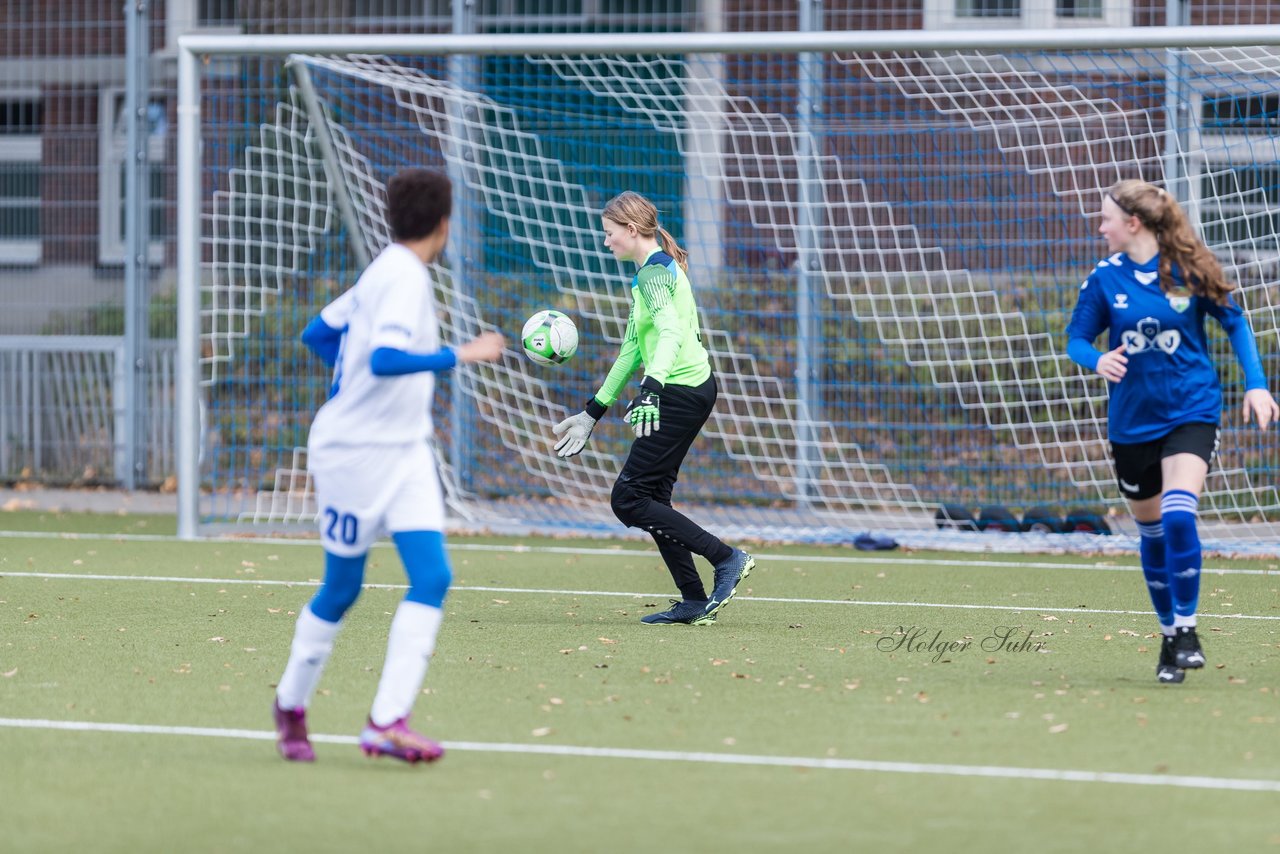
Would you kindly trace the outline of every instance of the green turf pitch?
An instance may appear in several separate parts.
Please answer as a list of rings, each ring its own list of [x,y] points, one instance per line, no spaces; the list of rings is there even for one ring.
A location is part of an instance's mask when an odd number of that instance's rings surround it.
[[[312,731],[340,739],[318,744],[315,766],[289,766],[266,739],[273,683],[283,666],[297,610],[308,598],[321,570],[318,545],[246,541],[193,543],[114,536],[163,533],[167,521],[4,513],[0,527],[25,531],[80,530],[93,537],[0,537],[0,810],[6,851],[527,851],[532,852],[933,850],[950,852],[1136,850],[1173,844],[1180,850],[1265,850],[1280,846],[1280,580],[1269,562],[1208,560],[1201,601],[1201,628],[1210,665],[1178,687],[1154,684],[1155,647],[1144,586],[1125,558],[860,553],[836,549],[760,547],[758,567],[714,627],[644,627],[637,618],[665,605],[670,579],[645,544],[452,538],[455,586],[415,723],[451,748],[441,764],[415,768],[365,759],[353,745],[376,685],[397,588],[368,589],[348,619],[312,710]],[[366,581],[403,585],[394,551],[377,548]],[[143,727],[137,732],[101,731],[104,723]],[[42,720],[92,728],[65,732]]]

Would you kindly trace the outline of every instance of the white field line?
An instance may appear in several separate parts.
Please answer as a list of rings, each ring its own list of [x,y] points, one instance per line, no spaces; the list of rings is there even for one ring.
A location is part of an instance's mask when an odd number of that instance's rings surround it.
[[[1129,572],[1138,571],[1136,556],[1120,558],[1134,562],[1121,565],[1106,563],[1058,563],[1043,561],[948,560],[907,556],[889,557],[752,553],[758,560],[776,562],[820,563],[883,566],[933,566],[951,568],[965,568],[1062,569]],[[181,540],[171,535],[113,534],[73,534],[53,532],[0,532],[0,539],[38,539],[133,542],[257,545],[304,547],[319,549],[319,541],[314,539],[223,537],[205,537],[193,541]],[[651,549],[590,548],[562,546],[534,546],[460,543],[448,542],[449,551],[475,551],[517,554],[532,553],[644,558],[660,560],[658,553]],[[1204,574],[1280,576],[1280,570],[1215,567],[1203,567]],[[391,548],[390,542],[379,542],[374,548]]]
[[[1149,610],[1100,609],[982,604],[938,603],[907,601],[803,598],[738,595],[735,600],[774,603],[908,608],[924,608],[1051,613],[1098,614],[1152,616]],[[164,576],[142,576],[21,571],[13,572],[0,571],[0,578],[28,578],[128,582],[300,587],[315,587],[319,581],[295,581]],[[469,585],[454,585],[449,592],[471,592],[592,597],[670,599],[670,593],[529,588]],[[1236,619],[1270,621],[1280,621],[1280,615],[1222,614],[1200,613],[1198,617],[1208,619]],[[365,583],[363,589],[390,590],[408,590],[408,585]]]
[[[1235,791],[1280,792],[1280,780],[1144,774],[1063,769],[965,765],[793,756],[779,756],[700,752],[687,752],[545,744],[465,742],[444,742],[445,749],[454,751],[733,765],[787,767],[903,774],[912,774],[1168,787]],[[270,731],[180,726],[161,726],[117,723],[0,718],[0,727],[45,730],[240,739],[272,742],[276,735]],[[311,734],[312,742],[355,746],[359,740],[354,736]]]

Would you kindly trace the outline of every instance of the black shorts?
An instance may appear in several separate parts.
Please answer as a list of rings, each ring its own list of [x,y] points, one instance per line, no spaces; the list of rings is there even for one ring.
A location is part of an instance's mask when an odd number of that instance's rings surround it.
[[[1159,495],[1163,491],[1161,461],[1166,457],[1182,453],[1194,454],[1211,466],[1218,450],[1219,434],[1218,424],[1200,423],[1188,423],[1177,427],[1163,437],[1145,442],[1129,444],[1111,443],[1111,451],[1121,492],[1128,500],[1141,500]]]
[[[669,503],[671,490],[676,482],[679,470],[691,446],[708,420],[717,400],[718,388],[714,374],[697,387],[669,384],[663,388],[660,398],[660,430],[648,436],[636,438],[619,477],[620,482],[629,483],[646,495],[659,499],[660,503]]]

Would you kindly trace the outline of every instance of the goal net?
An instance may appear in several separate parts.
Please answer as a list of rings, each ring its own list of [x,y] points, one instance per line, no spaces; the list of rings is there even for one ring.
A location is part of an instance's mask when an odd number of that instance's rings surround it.
[[[615,412],[605,417],[584,454],[567,461],[553,455],[551,425],[579,409],[611,366],[626,322],[630,273],[602,247],[599,212],[607,199],[629,188],[656,200],[663,225],[691,252],[691,274],[720,391],[719,404],[683,468],[675,499],[722,536],[838,542],[872,529],[919,544],[964,538],[934,526],[940,505],[1108,512],[1115,531],[1129,531],[1106,446],[1107,387],[1066,358],[1064,331],[1081,282],[1106,251],[1095,230],[1102,191],[1124,177],[1158,182],[1177,195],[1239,289],[1273,383],[1280,373],[1276,350],[1280,209],[1280,55],[1273,46],[989,51],[958,46],[944,50],[689,53],[394,56],[361,52],[238,57],[211,62],[200,88],[202,212],[200,220],[200,521],[269,529],[314,518],[305,462],[306,427],[329,387],[326,368],[297,342],[300,330],[390,239],[383,221],[383,184],[405,165],[437,166],[455,179],[452,242],[434,277],[445,339],[458,342],[489,328],[504,332],[514,348],[500,363],[457,369],[438,387],[437,448],[454,517],[475,528],[553,532],[617,531],[607,500],[631,434]],[[1242,374],[1220,328],[1208,326],[1224,389],[1222,448],[1200,504],[1203,535],[1239,545],[1276,536],[1278,452],[1275,433],[1241,425]],[[545,307],[574,317],[582,342],[576,358],[561,367],[538,366],[517,351],[522,320]]]

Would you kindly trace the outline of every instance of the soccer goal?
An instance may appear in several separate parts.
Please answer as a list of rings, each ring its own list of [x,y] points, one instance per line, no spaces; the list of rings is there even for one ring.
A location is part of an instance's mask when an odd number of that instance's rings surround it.
[[[408,164],[446,169],[456,185],[454,228],[435,294],[449,340],[496,328],[514,340],[525,317],[547,307],[570,314],[582,335],[578,356],[563,366],[536,365],[514,349],[501,363],[458,370],[441,383],[437,442],[453,516],[476,528],[575,532],[616,530],[607,499],[630,437],[620,419],[602,421],[586,453],[565,462],[551,453],[551,425],[579,408],[607,372],[624,329],[629,275],[601,244],[599,209],[613,194],[632,188],[657,201],[664,224],[688,250],[721,398],[684,468],[676,497],[722,536],[839,542],[870,528],[921,544],[965,537],[934,526],[939,506],[1049,508],[1051,518],[1093,508],[1127,531],[1105,442],[1107,388],[1066,358],[1064,329],[1081,281],[1106,250],[1095,234],[1101,193],[1119,178],[1158,181],[1182,201],[1240,289],[1272,382],[1280,381],[1276,316],[1280,275],[1280,27],[1200,27],[1049,31],[375,36],[190,36],[179,45],[180,527],[184,535],[227,523],[262,530],[310,522],[315,511],[305,470],[306,427],[328,390],[327,370],[298,343],[299,331],[389,240],[382,218],[384,181]],[[1222,450],[1200,506],[1204,536],[1242,545],[1274,538],[1280,521],[1280,444],[1238,419],[1243,380],[1223,334],[1209,323],[1225,392]]]

